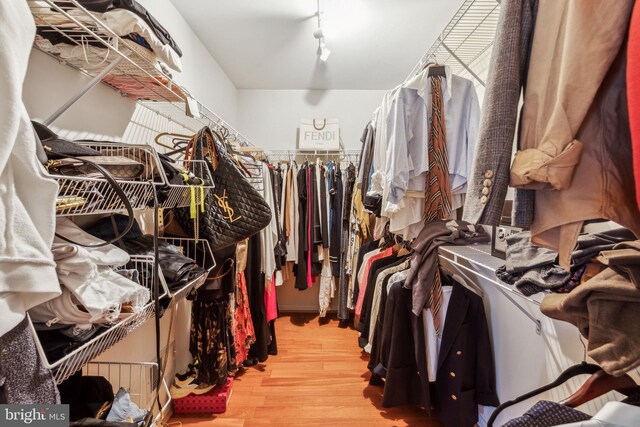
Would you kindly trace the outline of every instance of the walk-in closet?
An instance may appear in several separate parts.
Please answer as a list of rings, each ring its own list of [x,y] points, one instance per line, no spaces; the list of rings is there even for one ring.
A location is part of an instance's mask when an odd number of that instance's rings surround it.
[[[309,427],[314,426],[365,427],[640,427],[640,4],[627,0],[1,0],[0,5],[0,405],[0,427]]]

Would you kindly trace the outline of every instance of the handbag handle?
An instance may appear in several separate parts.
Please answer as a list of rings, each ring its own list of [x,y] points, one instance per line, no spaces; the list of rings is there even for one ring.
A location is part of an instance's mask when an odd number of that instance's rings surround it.
[[[323,123],[321,127],[317,127],[316,124],[316,119],[312,119],[314,129],[319,131],[324,129],[326,127],[327,121],[326,119],[323,119]]]
[[[47,152],[57,155],[74,159],[84,163],[96,169],[101,173],[112,188],[118,197],[122,202],[127,212],[128,217],[128,221],[124,231],[113,239],[105,242],[93,245],[87,245],[76,242],[55,232],[55,236],[69,243],[80,246],[90,248],[96,248],[106,246],[115,243],[121,239],[132,229],[135,220],[133,208],[126,194],[120,185],[106,169],[99,165],[91,161],[81,158],[73,156],[60,154],[54,151],[49,147],[45,145],[44,148]]]
[[[224,277],[232,271],[235,264],[235,260],[233,258],[229,258],[225,260],[220,269],[218,272],[219,273],[227,263],[230,260],[229,267],[225,272],[221,274],[217,274],[216,276],[209,278],[205,279],[208,281],[211,281],[223,278]]]
[[[207,127],[205,127],[192,138],[187,145],[185,152],[185,167],[190,167],[189,161],[194,158],[197,144],[199,145],[204,158],[208,158],[214,171],[218,168],[218,153],[215,144],[215,140],[213,135],[214,131]],[[216,136],[220,137],[217,133]]]

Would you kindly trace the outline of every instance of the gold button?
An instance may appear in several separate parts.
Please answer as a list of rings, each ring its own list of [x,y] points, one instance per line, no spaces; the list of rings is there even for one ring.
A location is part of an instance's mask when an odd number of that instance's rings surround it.
[[[492,180],[490,179],[485,179],[483,183],[484,187],[490,187],[492,184]]]
[[[494,176],[494,172],[492,170],[488,170],[486,171],[484,176],[489,179],[493,177]]]
[[[480,198],[480,202],[483,204],[486,204],[488,201],[488,197],[485,195],[484,195]]]
[[[489,194],[489,189],[488,187],[484,187],[482,190],[482,194],[486,196],[487,195]]]
[[[451,371],[453,372],[450,372],[450,376],[452,377],[456,377],[456,376],[455,372]]]
[[[451,395],[452,400],[455,400],[453,401],[457,400],[457,399],[456,395]]]
[[[457,356],[461,356],[462,355],[462,351],[457,351],[456,354]]]

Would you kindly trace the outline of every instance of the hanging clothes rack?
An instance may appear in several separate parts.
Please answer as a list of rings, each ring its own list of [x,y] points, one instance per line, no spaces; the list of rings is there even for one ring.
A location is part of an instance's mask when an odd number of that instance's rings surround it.
[[[293,150],[265,150],[264,155],[267,160],[271,162],[295,161],[299,162],[310,161],[314,161],[319,158],[324,161],[335,160],[341,162],[350,162],[357,164],[359,160],[360,150],[343,150],[331,151],[327,150],[305,151],[300,151],[295,149]]]
[[[407,81],[418,73],[431,62],[450,66],[454,74],[467,73],[484,87],[486,82],[474,70],[476,65],[490,53],[493,43],[498,21],[500,5],[498,0],[465,0],[443,31],[408,75]]]

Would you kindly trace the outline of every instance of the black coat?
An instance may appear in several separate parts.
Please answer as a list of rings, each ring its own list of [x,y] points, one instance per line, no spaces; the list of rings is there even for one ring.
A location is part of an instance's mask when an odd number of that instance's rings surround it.
[[[308,268],[310,268],[307,257],[309,245],[309,234],[308,229],[309,225],[308,212],[308,204],[309,206],[307,184],[308,186],[308,174],[307,165],[300,168],[297,176],[298,194],[293,196],[299,198],[299,208],[298,206],[299,219],[298,230],[293,231],[298,233],[299,238],[298,259],[294,271],[296,278],[295,283],[295,287],[300,290],[306,290],[309,286],[307,276]]]
[[[385,379],[383,406],[393,406],[419,403],[429,410],[433,405],[438,411],[438,416],[446,427],[472,427],[478,420],[477,405],[498,406],[499,402],[496,392],[494,363],[482,298],[458,283],[452,280],[453,290],[446,313],[435,384],[430,389],[427,371],[423,319],[411,313],[411,291],[403,288],[397,284],[392,286],[386,298],[385,310],[380,314],[384,317],[380,339],[379,356],[380,363],[372,372]]]
[[[415,347],[412,332],[411,290],[403,288],[403,282],[393,284],[389,290],[385,303],[384,322],[380,341],[379,364],[374,368],[373,372],[376,376],[385,378],[385,383],[382,403],[382,407],[391,407],[403,405],[426,405],[428,401],[425,397],[421,385],[421,380],[414,353]],[[422,346],[423,352],[426,347]]]
[[[485,312],[482,298],[452,279],[453,289],[446,316],[439,355],[435,394],[432,398],[438,411],[439,416],[445,427],[471,427],[478,421],[477,405],[499,407],[499,400],[496,393],[495,368]],[[417,322],[422,325],[423,321]]]

